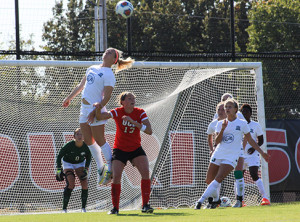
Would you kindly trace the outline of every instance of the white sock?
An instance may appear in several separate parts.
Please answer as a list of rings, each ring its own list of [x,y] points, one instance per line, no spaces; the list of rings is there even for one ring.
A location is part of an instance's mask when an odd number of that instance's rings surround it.
[[[218,189],[218,186],[221,184],[219,183],[215,180],[213,180],[208,186],[205,191],[201,197],[198,201],[198,203],[199,201],[202,205],[204,201],[209,197],[216,193]]]
[[[215,189],[213,193],[212,191],[211,197],[213,197],[213,202],[216,202],[218,199],[218,189],[216,189],[216,191]]]
[[[215,194],[212,194],[213,200],[213,202],[215,202],[219,200],[220,198],[220,194],[221,184],[220,182],[216,190]]]
[[[244,194],[244,178],[240,178],[242,179],[236,179],[236,192],[237,196],[242,196],[243,198]]]
[[[97,168],[98,170],[102,168],[104,164],[103,161],[101,153],[101,150],[98,144],[96,142],[93,144],[88,146],[91,153],[97,164]]]
[[[261,194],[263,198],[268,198],[266,194],[262,180],[260,178],[256,181],[255,182],[256,184],[259,190],[259,191]]]
[[[220,196],[221,183],[219,183],[218,190],[217,189],[218,193],[218,196]]]
[[[110,145],[106,142],[102,147],[101,145],[101,149],[103,153],[108,166],[108,171],[111,171],[112,167],[111,165],[113,164],[111,162],[112,158],[112,153]]]

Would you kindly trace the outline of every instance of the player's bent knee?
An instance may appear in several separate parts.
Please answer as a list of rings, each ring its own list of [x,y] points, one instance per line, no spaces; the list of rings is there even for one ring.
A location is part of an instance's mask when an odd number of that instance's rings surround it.
[[[66,181],[67,180],[70,182],[74,180],[75,180],[75,175],[73,171],[66,171],[65,174]]]
[[[149,173],[151,173],[147,170],[142,172],[141,171],[141,176],[143,180],[147,180],[150,179]]]
[[[205,183],[206,181],[207,186],[208,185],[213,181],[213,178],[206,178]]]
[[[151,178],[147,175],[141,175],[142,180],[149,180]]]
[[[88,190],[88,183],[86,179],[85,181],[81,181],[80,180],[82,189],[86,190],[87,188]]]
[[[83,179],[80,177],[79,176],[79,181],[82,182],[89,180],[88,179],[87,177]]]
[[[71,184],[70,183],[65,187],[72,190],[75,188],[75,183]]]
[[[75,185],[75,175],[73,171],[69,170],[65,172],[66,183],[66,187],[70,189],[74,189]]]

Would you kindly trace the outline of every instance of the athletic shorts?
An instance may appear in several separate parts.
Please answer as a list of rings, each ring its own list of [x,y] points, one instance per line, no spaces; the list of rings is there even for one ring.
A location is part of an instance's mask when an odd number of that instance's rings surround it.
[[[140,156],[146,156],[146,154],[142,147],[140,147],[135,150],[135,151],[130,152],[126,152],[119,149],[115,148],[113,150],[112,160],[118,160],[122,162],[126,165],[128,160],[132,163],[132,160],[137,157]]]
[[[64,170],[66,169],[70,169],[74,170],[81,167],[85,167],[85,161],[86,163],[85,159],[84,161],[80,163],[74,164],[64,161],[62,161],[63,168]]]
[[[259,153],[255,153],[251,155],[246,155],[246,157],[244,159],[244,169],[245,171],[248,167],[257,166],[259,167],[260,165],[260,157]]]
[[[210,163],[212,163],[218,166],[220,166],[222,164],[227,164],[233,166],[233,168],[235,168],[237,164],[237,161],[233,162],[229,160],[223,159],[221,159],[211,158]]]
[[[81,106],[79,119],[79,123],[86,123],[88,120],[88,115],[93,111],[95,107],[92,106],[94,105],[88,105],[81,103]],[[106,124],[107,120],[105,120],[97,121],[95,117],[93,124],[92,122],[90,125],[91,126],[95,126],[102,125]],[[105,112],[107,111],[105,107],[103,107],[101,111],[101,112]]]

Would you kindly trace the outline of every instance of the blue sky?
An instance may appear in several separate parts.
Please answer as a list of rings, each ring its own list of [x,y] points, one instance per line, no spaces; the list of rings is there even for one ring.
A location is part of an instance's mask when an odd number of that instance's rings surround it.
[[[35,50],[41,50],[38,46],[43,43],[41,38],[42,32],[43,23],[50,19],[52,16],[52,8],[55,4],[55,0],[19,0],[19,18],[21,30],[20,35],[23,40],[28,40],[31,33],[34,33],[33,39],[35,43]],[[0,50],[8,50],[10,40],[15,40],[15,0],[0,0]]]

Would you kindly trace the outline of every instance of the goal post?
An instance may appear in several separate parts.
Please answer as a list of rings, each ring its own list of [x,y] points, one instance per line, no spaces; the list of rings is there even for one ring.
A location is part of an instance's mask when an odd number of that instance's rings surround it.
[[[107,106],[108,110],[118,107],[115,97],[124,91],[132,91],[136,96],[136,106],[145,109],[152,125],[153,131],[152,136],[142,133],[142,145],[148,156],[152,181],[150,205],[161,208],[187,206],[191,208],[206,188],[205,177],[209,161],[209,151],[206,132],[208,124],[212,121],[216,106],[222,94],[226,92],[233,94],[240,104],[249,103],[253,109],[253,120],[259,121],[265,133],[265,120],[261,63],[203,62],[147,62],[137,61],[131,69],[121,71],[115,74],[117,81],[112,97]],[[73,131],[79,126],[78,119],[81,102],[79,94],[67,109],[62,107],[62,101],[81,80],[89,66],[101,64],[96,61],[41,61],[1,60],[0,65],[0,118],[1,122],[0,133],[0,156],[3,162],[1,166],[0,204],[2,213],[45,212],[61,210],[63,191],[66,182],[56,182],[55,177],[55,162],[56,156],[63,144],[72,139]],[[122,190],[120,202],[120,210],[141,208],[140,175],[136,169],[128,162],[122,176]],[[89,176],[89,195],[87,205],[87,210],[111,210],[111,200],[110,185],[104,186],[97,185],[97,177],[96,162],[92,160]],[[259,193],[249,174],[245,174],[246,187],[245,198],[247,205],[258,205],[260,198]],[[74,211],[81,209],[81,189],[78,179],[67,209]],[[233,175],[231,173],[222,184],[221,194],[234,200]],[[105,131],[108,142],[112,147],[116,130],[114,121],[110,120],[106,125]],[[267,192],[269,193],[268,165],[262,160],[261,174]],[[266,151],[266,141],[262,147]]]
[[[254,69],[255,71],[256,84],[257,100],[257,110],[258,108],[257,115],[257,119],[261,126],[263,130],[264,143],[263,143],[261,147],[264,152],[267,152],[267,147],[266,126],[265,113],[264,100],[263,83],[262,66],[260,62],[260,65]],[[261,161],[261,175],[265,190],[269,200],[270,200],[270,194],[269,177],[269,173],[268,166],[267,162],[263,161]]]

